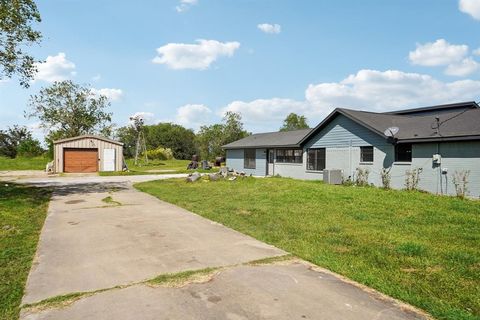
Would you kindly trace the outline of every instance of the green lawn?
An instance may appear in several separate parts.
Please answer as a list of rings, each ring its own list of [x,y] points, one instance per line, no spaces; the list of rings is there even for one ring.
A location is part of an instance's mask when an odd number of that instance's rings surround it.
[[[182,178],[136,184],[137,189],[153,194],[161,199],[175,204],[290,252],[304,259],[331,270],[423,309],[439,319],[480,319],[480,202],[431,195],[427,193],[386,190],[369,187],[364,188],[326,185],[320,182],[304,181],[283,178],[245,179],[229,181],[186,183]]]
[[[126,160],[129,171],[117,172],[100,172],[99,175],[104,176],[131,175],[159,174],[184,173],[190,173],[195,171],[202,172],[218,172],[218,168],[214,168],[210,170],[203,170],[199,169],[195,170],[186,170],[187,166],[190,162],[190,160],[179,160],[175,159],[171,160],[150,160],[147,165],[144,164],[136,166],[134,164],[134,159],[128,159]]]
[[[19,311],[19,307],[23,294],[26,281],[35,252],[40,232],[45,219],[50,193],[49,189],[43,189],[12,184],[6,185],[3,181],[0,185],[0,307],[0,320],[18,319]]]
[[[47,158],[42,156],[41,157],[23,158],[21,157],[13,158],[0,157],[0,171],[7,170],[45,170],[46,164],[51,161]]]

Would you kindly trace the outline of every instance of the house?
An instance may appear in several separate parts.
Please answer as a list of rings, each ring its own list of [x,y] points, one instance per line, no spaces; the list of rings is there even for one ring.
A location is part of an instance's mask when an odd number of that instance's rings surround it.
[[[419,188],[437,194],[456,194],[453,179],[455,172],[469,171],[468,180],[469,196],[480,197],[480,106],[473,102],[467,102],[380,113],[337,108],[313,129],[255,134],[225,145],[227,167],[256,176],[277,175],[302,179],[323,179],[324,170],[340,169],[344,179],[355,178],[357,168],[369,169],[368,182],[377,186],[383,185],[381,172],[384,167],[390,174],[392,188],[401,189],[405,187],[405,179],[408,171],[421,168]]]
[[[54,173],[60,173],[65,172],[78,173],[104,171],[121,171],[123,168],[123,143],[103,137],[92,135],[84,135],[80,136],[54,141]]]

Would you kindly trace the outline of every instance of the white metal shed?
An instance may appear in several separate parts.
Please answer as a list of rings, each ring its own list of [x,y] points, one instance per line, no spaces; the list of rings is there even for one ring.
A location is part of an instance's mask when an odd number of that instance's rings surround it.
[[[103,137],[92,135],[84,135],[80,136],[54,141],[54,172],[58,173],[67,172],[86,172],[109,171],[121,171],[123,166],[123,143]]]

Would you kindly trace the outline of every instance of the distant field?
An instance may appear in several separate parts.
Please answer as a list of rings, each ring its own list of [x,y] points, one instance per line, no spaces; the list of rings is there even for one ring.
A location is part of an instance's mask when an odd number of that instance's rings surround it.
[[[444,197],[418,192],[387,190],[370,187],[352,187],[327,185],[317,181],[305,181],[283,178],[247,178],[228,181],[186,183],[183,179],[173,179],[135,184],[137,188],[160,198],[290,252],[304,259],[348,277],[425,310],[438,319],[480,319],[480,201],[463,200],[451,197]]]
[[[4,157],[0,157],[0,171],[11,170],[44,170],[47,163],[52,161],[45,157],[40,157],[26,158],[18,157],[13,159]]]

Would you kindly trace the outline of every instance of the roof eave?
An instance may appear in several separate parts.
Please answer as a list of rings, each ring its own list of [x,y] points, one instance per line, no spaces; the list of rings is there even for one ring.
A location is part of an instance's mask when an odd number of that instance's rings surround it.
[[[438,142],[459,141],[465,141],[480,140],[480,135],[467,135],[463,136],[441,137],[416,138],[397,139],[397,143],[417,143]]]
[[[55,144],[72,141],[83,139],[88,139],[88,138],[92,139],[96,139],[123,146],[125,144],[124,143],[110,139],[104,137],[93,135],[82,135],[80,136],[79,136],[68,138],[61,139],[53,141],[53,144]]]
[[[301,145],[297,144],[292,144],[288,145],[269,145],[249,146],[222,146],[222,149],[228,150],[237,149],[259,149],[278,148],[301,148]]]

